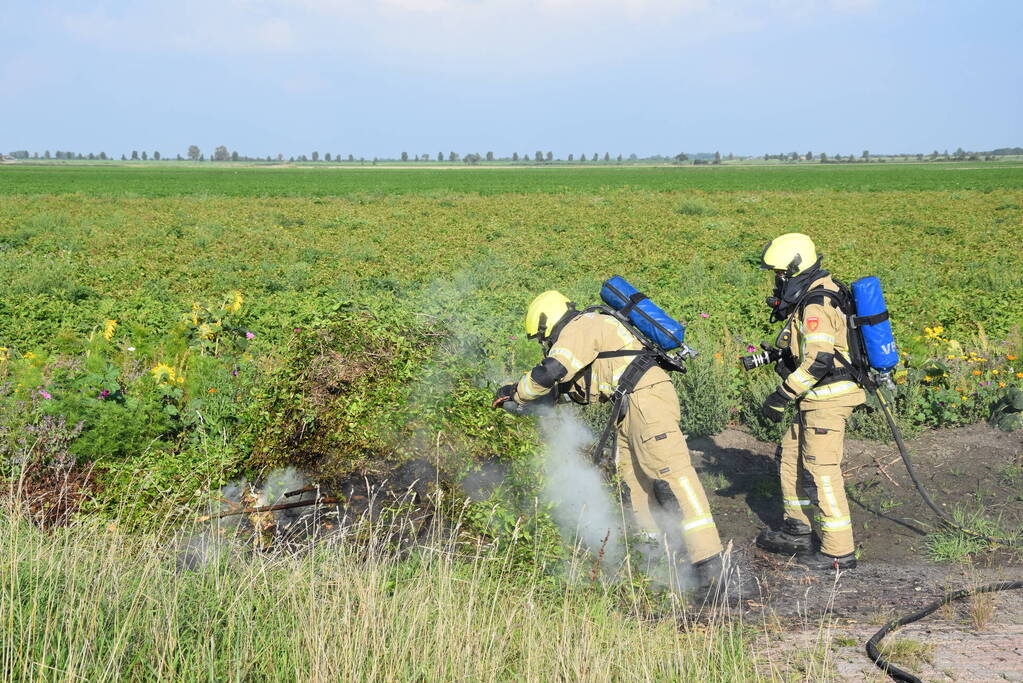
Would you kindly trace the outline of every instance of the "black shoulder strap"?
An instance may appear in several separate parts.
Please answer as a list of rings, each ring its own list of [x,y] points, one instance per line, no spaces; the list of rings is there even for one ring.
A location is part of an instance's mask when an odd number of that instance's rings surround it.
[[[837,308],[847,315],[851,328],[877,324],[889,319],[890,315],[887,310],[868,316],[856,316],[854,310],[846,310],[847,306],[852,307],[851,294],[841,290],[837,291],[828,290],[823,288],[817,288],[806,293],[799,303],[798,307],[801,315],[806,305],[817,303],[823,304],[825,298],[831,298]]]
[[[593,459],[598,463],[614,430],[623,417],[628,405],[629,396],[645,373],[657,363],[658,358],[656,354],[646,351],[637,352],[637,356],[624,370],[612,398],[612,409],[607,423],[593,451]]]

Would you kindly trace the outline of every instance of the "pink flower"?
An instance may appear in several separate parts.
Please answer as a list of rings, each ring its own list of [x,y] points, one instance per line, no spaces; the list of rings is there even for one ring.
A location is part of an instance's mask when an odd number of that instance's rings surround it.
[[[246,339],[250,340],[254,339],[255,335],[251,331],[247,331],[245,335]]]
[[[298,327],[294,328],[294,332],[296,333],[300,333],[301,332],[301,328],[296,328]]]
[[[698,315],[702,318],[709,318],[710,316],[711,315],[702,312]]]
[[[41,388],[39,388],[37,392],[40,397],[44,399],[49,400],[53,398],[51,394]]]
[[[746,348],[747,352],[752,353],[756,351],[756,347],[755,346],[751,344],[747,344]]]

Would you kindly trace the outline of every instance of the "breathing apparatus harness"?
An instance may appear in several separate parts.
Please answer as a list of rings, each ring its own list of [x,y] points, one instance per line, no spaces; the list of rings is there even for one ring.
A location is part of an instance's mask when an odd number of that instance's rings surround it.
[[[921,482],[894,416],[892,408],[894,400],[886,393],[895,389],[890,370],[880,372],[871,367],[862,335],[856,330],[888,321],[888,310],[862,317],[855,315],[852,296],[848,287],[836,279],[838,292],[821,288],[805,289],[814,281],[828,274],[819,268],[822,259],[818,258],[817,264],[795,278],[789,274],[777,276],[774,294],[765,301],[772,310],[772,321],[784,320],[795,310],[801,311],[810,298],[821,296],[831,298],[836,307],[846,315],[848,336],[849,359],[835,353],[836,364],[843,365],[832,372],[846,375],[874,396],[891,432],[907,471],[921,499],[945,525],[967,535],[990,543],[1016,546],[1023,545],[1023,539],[992,537],[962,526],[935,503]],[[897,628],[920,620],[936,611],[945,604],[979,594],[1001,591],[1023,589],[1023,581],[993,583],[979,587],[951,591],[914,613],[889,621],[868,640],[865,651],[875,665],[895,680],[911,683],[922,683],[920,679],[892,664],[881,653],[878,646],[882,639]],[[763,345],[764,353],[741,358],[744,369],[750,370],[770,362],[784,362],[785,349]],[[830,372],[822,381],[826,381],[836,376]]]
[[[612,317],[640,342],[642,349],[623,349],[598,353],[594,360],[633,357],[623,371],[609,399],[611,408],[608,420],[591,454],[592,459],[599,464],[612,435],[628,408],[629,397],[647,371],[656,365],[670,372],[686,372],[685,361],[696,356],[697,352],[683,343],[684,328],[668,316],[642,293],[634,289],[623,278],[615,277],[603,283],[601,297],[611,305],[590,306],[582,311],[575,310],[575,303],[568,302],[569,309],[546,334],[546,316],[541,315],[537,335],[545,355],[549,354],[562,330],[580,314],[595,313]],[[566,381],[555,384],[548,396],[547,402],[556,403],[561,393],[566,393],[572,401],[581,405],[588,405],[592,381],[592,362]],[[582,380],[582,398],[578,399],[565,389]],[[650,337],[670,340],[671,350],[666,350]],[[649,332],[644,332],[633,320],[638,320]]]
[[[596,306],[588,308],[585,312],[595,312],[612,316],[640,341],[644,348],[640,350],[623,350],[598,353],[597,359],[634,356],[634,358],[624,370],[610,398],[611,410],[606,424],[592,452],[592,458],[598,465],[614,431],[623,418],[628,408],[629,396],[649,369],[657,365],[668,371],[685,372],[684,360],[698,354],[687,346],[679,353],[669,353],[662,350],[654,344],[628,320],[628,313],[641,298],[622,309],[616,311],[606,306]],[[592,364],[583,370],[586,374],[586,395],[589,395]]]

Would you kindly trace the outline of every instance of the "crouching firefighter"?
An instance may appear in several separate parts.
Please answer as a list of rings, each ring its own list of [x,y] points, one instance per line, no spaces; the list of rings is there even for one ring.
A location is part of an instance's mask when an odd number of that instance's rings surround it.
[[[584,405],[597,401],[613,403],[611,419],[597,447],[597,457],[613,433],[616,469],[625,487],[637,529],[648,540],[664,540],[670,553],[693,564],[701,589],[715,584],[721,572],[722,545],[703,488],[690,461],[687,445],[679,426],[680,405],[668,373],[658,361],[659,354],[641,341],[638,330],[608,308],[600,307],[580,311],[558,291],[547,291],[535,298],[528,308],[524,326],[528,337],[538,339],[546,357],[516,383],[498,388],[494,405],[518,415],[558,394],[567,395],[572,401]]]
[[[775,239],[764,248],[761,267],[775,272],[775,290],[767,302],[772,309],[772,321],[785,321],[773,348],[765,346],[766,353],[742,359],[747,370],[773,360],[783,383],[766,399],[760,411],[766,419],[781,423],[787,404],[796,402],[795,418],[783,436],[780,451],[780,475],[785,519],[780,530],[764,530],[755,541],[762,550],[796,556],[796,561],[812,569],[849,569],[856,566],[852,525],[841,468],[846,422],[855,407],[865,402],[865,392],[858,381],[856,344],[851,339],[846,316],[850,302],[849,290],[820,267],[823,259],[808,236],[791,232]],[[815,551],[812,542],[811,509],[819,511],[820,549]]]

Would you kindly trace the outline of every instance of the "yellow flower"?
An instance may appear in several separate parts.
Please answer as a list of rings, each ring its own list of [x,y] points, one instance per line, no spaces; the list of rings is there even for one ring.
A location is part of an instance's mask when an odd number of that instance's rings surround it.
[[[1007,355],[1006,358],[1011,361],[1013,361],[1017,359],[1018,358],[1014,355]]]
[[[153,375],[157,382],[162,383],[179,381],[176,377],[174,369],[166,363],[159,363],[150,370],[151,374]]]
[[[977,370],[975,370],[971,373],[975,376],[981,375],[982,374],[981,371]]]
[[[102,335],[107,341],[111,340],[114,335],[116,329],[118,325],[118,321],[111,319],[107,319],[104,324],[104,329]]]
[[[962,401],[967,401],[968,399],[969,398],[965,395],[962,395],[961,398]]]
[[[30,360],[35,358],[36,357],[34,353],[35,352],[30,351],[23,353],[23,357]]]
[[[229,292],[230,300],[224,304],[223,308],[229,312],[236,313],[240,310],[243,302],[243,295],[238,291]]]
[[[1006,384],[1005,382],[999,381],[998,383],[998,387],[1001,388],[1005,388]]]
[[[1023,379],[1023,372],[1017,372],[1016,374],[1016,378]]]
[[[954,355],[947,355],[947,359],[950,360],[954,359],[957,357]]]
[[[998,375],[1000,371],[996,369],[992,370],[991,369],[991,373],[995,375]]]

